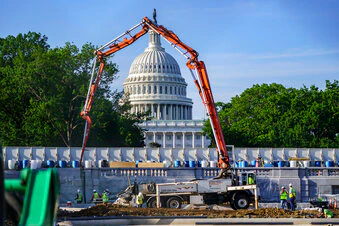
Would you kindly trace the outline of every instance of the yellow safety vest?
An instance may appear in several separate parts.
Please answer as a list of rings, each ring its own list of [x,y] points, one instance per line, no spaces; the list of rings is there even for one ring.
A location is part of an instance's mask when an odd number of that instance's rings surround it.
[[[248,185],[250,185],[254,184],[254,178],[252,177],[248,177]]]
[[[99,194],[96,192],[95,191],[93,198],[95,200],[99,198]]]
[[[140,197],[138,194],[136,201],[137,204],[142,204],[143,202],[143,196],[141,195]]]
[[[290,188],[289,193],[289,197],[291,198],[296,197],[296,193],[294,188],[292,188],[294,187]]]
[[[102,196],[102,200],[104,203],[108,202],[109,198],[106,192],[104,192]]]
[[[280,195],[280,200],[287,200],[287,192],[284,190]]]
[[[82,202],[82,194],[81,193],[77,193],[77,196],[76,201],[81,202]]]

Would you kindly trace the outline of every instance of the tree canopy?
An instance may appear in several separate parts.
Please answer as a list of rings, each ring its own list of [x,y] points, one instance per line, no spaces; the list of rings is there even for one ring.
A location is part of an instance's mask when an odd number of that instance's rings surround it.
[[[47,42],[47,37],[35,32],[29,32],[25,34],[0,38],[0,117],[0,138],[5,146],[81,146],[85,121],[79,116],[87,93],[89,80],[92,70],[92,65],[94,46],[87,43],[79,49],[73,44],[67,42],[64,47],[51,48]],[[143,146],[143,135],[141,129],[135,124],[141,120],[141,115],[131,115],[127,113],[129,106],[128,100],[123,106],[119,103],[122,93],[111,91],[110,86],[116,76],[118,70],[116,65],[108,60],[97,91],[91,113],[93,123],[88,146]]]
[[[236,146],[249,147],[291,147],[324,148],[334,148],[339,146],[339,84],[337,80],[331,82],[326,80],[326,87],[323,91],[314,86],[297,89],[293,88],[287,88],[277,83],[257,85],[247,89],[240,95],[232,98],[230,103],[216,103],[220,120],[225,138],[227,144],[232,144]],[[210,123],[206,121],[204,131],[213,141],[211,145],[215,145]]]

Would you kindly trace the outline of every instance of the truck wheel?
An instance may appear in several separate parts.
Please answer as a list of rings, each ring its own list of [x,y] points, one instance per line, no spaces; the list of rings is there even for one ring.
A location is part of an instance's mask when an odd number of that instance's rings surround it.
[[[236,194],[234,200],[233,204],[236,209],[247,209],[249,207],[250,201],[248,196],[243,194]]]
[[[151,197],[151,198],[147,200],[147,207],[150,208],[157,208],[157,206],[156,197]]]
[[[168,199],[167,204],[167,208],[181,209],[179,208],[181,208],[182,200],[178,197],[172,197]]]

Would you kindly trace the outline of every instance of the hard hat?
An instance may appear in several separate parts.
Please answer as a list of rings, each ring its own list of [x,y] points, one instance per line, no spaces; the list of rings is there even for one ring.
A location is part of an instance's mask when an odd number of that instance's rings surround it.
[[[284,185],[281,189],[285,189]]]
[[[143,195],[142,194],[142,192],[139,192],[139,196]]]
[[[80,189],[78,189],[77,192],[80,192]]]
[[[292,184],[290,182],[289,186],[292,187]]]
[[[93,189],[93,192],[96,192],[96,189]]]
[[[109,192],[109,189],[105,189],[105,192]]]

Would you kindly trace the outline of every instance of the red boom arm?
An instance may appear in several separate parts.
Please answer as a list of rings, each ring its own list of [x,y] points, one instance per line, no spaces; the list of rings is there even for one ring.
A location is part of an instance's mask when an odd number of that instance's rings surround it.
[[[97,57],[100,64],[99,70],[96,77],[95,82],[92,81],[93,75],[92,76],[89,90],[85,104],[84,109],[81,113],[82,118],[86,119],[86,124],[80,161],[80,165],[81,165],[91,126],[91,121],[89,114],[93,101],[94,95],[98,87],[103,70],[105,65],[104,58],[128,46],[147,33],[150,28],[164,38],[183,55],[188,59],[186,65],[191,71],[196,86],[202,99],[202,101],[208,113],[212,127],[217,146],[217,150],[219,155],[218,167],[222,169],[228,169],[230,166],[226,145],[214,101],[211,88],[209,81],[208,76],[204,62],[198,60],[198,53],[193,49],[184,43],[171,31],[160,25],[154,23],[146,17],[144,17],[142,22],[126,32],[122,35],[95,51]],[[141,30],[132,36],[131,31],[140,26],[142,26]],[[198,73],[198,80],[194,75],[192,69],[196,69]],[[124,38],[122,42],[117,40],[127,34],[130,38]],[[93,67],[93,74],[96,64],[96,62]],[[102,50],[108,47],[107,51],[102,51]]]

